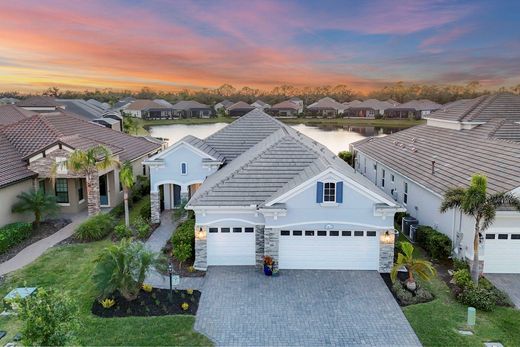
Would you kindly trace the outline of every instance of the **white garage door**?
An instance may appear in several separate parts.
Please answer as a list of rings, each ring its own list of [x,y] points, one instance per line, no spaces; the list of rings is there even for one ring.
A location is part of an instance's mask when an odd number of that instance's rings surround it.
[[[218,228],[209,228],[207,235],[207,262],[208,266],[213,265],[255,265],[255,233],[253,227],[220,227]]]
[[[485,246],[484,269],[484,273],[520,273],[520,233],[514,233],[510,234],[506,233],[491,233],[486,235]]]
[[[282,269],[328,269],[351,270],[378,270],[379,266],[379,233],[375,231],[325,230],[280,230],[279,267]]]

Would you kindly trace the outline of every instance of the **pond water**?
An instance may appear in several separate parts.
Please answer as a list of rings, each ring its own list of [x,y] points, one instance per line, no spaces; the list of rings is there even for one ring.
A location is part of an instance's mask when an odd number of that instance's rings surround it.
[[[403,129],[404,128],[386,127],[360,126],[312,126],[304,124],[291,125],[295,129],[328,147],[334,153],[349,149],[349,144],[370,136],[383,136]],[[225,127],[228,123],[217,123],[213,124],[191,125],[176,124],[172,125],[152,126],[148,129],[152,136],[156,137],[167,138],[170,145],[187,135],[195,136],[202,139]]]

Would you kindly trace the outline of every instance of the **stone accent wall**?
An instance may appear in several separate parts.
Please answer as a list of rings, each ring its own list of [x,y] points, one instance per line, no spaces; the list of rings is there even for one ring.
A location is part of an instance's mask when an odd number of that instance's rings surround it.
[[[278,269],[279,253],[279,229],[265,228],[264,231],[264,254],[267,256],[271,256],[275,262],[274,269]]]
[[[158,190],[157,192],[152,192],[150,193],[151,207],[151,223],[160,223],[160,198]]]
[[[255,248],[256,252],[256,265],[262,267],[263,265],[263,260],[265,244],[264,235],[264,226],[262,225],[256,225],[255,228],[255,236],[256,244]]]
[[[394,260],[394,248],[395,236],[392,231],[390,234],[391,239],[389,242],[385,242],[383,239],[384,232],[381,232],[379,243],[380,247],[379,254],[379,273],[390,273],[393,266]]]
[[[200,239],[195,235],[195,257],[194,268],[201,271],[207,271],[207,237]],[[202,227],[207,234],[207,227],[203,226],[197,226],[196,224],[194,231],[195,234],[196,232],[197,229]]]

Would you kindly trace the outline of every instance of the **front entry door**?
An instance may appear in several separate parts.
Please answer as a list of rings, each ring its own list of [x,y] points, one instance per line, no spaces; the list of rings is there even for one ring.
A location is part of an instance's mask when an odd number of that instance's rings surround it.
[[[173,185],[174,189],[174,207],[180,207],[181,203],[181,186],[177,185]]]
[[[100,201],[100,205],[103,206],[109,206],[108,184],[106,174],[99,177],[99,185]]]

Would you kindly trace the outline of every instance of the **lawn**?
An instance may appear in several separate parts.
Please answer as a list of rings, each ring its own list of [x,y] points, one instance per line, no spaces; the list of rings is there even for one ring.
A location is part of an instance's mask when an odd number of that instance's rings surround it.
[[[467,306],[458,303],[453,297],[447,285],[437,276],[429,283],[422,283],[435,295],[436,299],[428,303],[408,306],[403,308],[404,313],[413,328],[424,346],[482,346],[484,342],[500,342],[505,346],[520,346],[520,311],[512,308],[497,307],[494,312],[477,311],[477,323],[473,330],[474,336],[463,336],[458,333],[457,329],[464,329],[467,316]],[[417,246],[414,255],[424,256],[424,251]]]
[[[94,266],[93,261],[104,247],[108,245],[110,241],[105,241],[62,246],[51,249],[30,265],[7,276],[5,281],[0,287],[0,296],[5,296],[12,288],[20,286],[34,286],[52,288],[68,292],[78,303],[82,325],[78,335],[79,343],[83,345],[179,345],[192,346],[211,345],[210,341],[203,336],[193,331],[194,316],[142,317],[116,318],[98,318],[90,313],[91,305],[96,296],[90,277]],[[10,340],[18,331],[20,324],[15,318],[0,317],[0,326],[9,332],[7,338],[2,339],[4,343]]]

